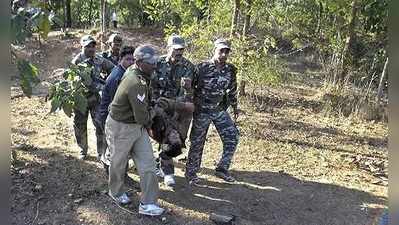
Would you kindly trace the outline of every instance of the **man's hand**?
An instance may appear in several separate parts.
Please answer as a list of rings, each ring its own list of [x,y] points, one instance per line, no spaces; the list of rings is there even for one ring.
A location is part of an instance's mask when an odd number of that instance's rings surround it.
[[[152,129],[147,127],[148,128],[146,128],[149,136],[154,139],[154,134]]]

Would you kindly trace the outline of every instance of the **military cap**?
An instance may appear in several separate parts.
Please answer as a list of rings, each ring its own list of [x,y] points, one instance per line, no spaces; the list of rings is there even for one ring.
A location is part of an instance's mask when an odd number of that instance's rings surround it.
[[[115,33],[114,33],[110,35],[108,41],[107,39],[107,43],[117,43],[115,42],[121,43],[123,41],[121,36]]]
[[[145,44],[137,47],[134,52],[134,56],[135,60],[142,60],[145,62],[153,65],[157,63],[158,57],[156,51],[151,45]]]
[[[179,35],[174,35],[176,34],[172,35],[168,38],[168,43],[167,41],[168,47],[175,49],[181,49],[186,47],[185,43],[184,38]]]
[[[96,42],[94,38],[90,35],[85,35],[81,38],[80,43],[82,47],[86,47],[88,45],[92,43],[96,44]]]
[[[231,49],[230,46],[229,42],[226,39],[221,38],[217,39],[214,43],[214,45],[216,49],[229,49],[229,50]]]

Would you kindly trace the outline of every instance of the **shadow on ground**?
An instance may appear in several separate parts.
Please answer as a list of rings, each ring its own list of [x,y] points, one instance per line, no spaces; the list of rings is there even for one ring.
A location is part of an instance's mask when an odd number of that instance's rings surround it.
[[[366,157],[387,158],[376,154],[371,155],[366,153],[360,153],[338,147],[337,148],[337,143],[348,145],[368,145],[375,149],[386,149],[388,144],[388,138],[381,138],[352,134],[348,134],[342,130],[329,126],[323,127],[313,124],[281,117],[277,119],[271,118],[256,122],[256,126],[251,126],[251,129],[242,130],[242,136],[250,137],[256,139],[262,139],[284,143],[294,144],[305,147],[310,147],[322,150],[327,150],[345,153],[349,153],[360,154]],[[295,133],[306,134],[305,138],[300,138],[303,140],[299,140],[289,137],[289,133]],[[314,140],[319,140],[324,137],[327,138],[333,138],[334,142],[320,141],[315,142]],[[248,121],[241,121],[239,123],[245,123]]]
[[[237,184],[231,184],[208,181],[203,182],[204,187],[189,187],[181,185],[176,188],[176,193],[170,192],[164,192],[161,198],[182,207],[207,213],[214,212],[229,215],[236,215],[240,224],[253,224],[316,225],[370,224],[381,210],[367,207],[368,204],[383,205],[387,203],[387,198],[374,196],[362,191],[335,185],[300,180],[290,175],[265,171],[254,172],[244,171],[231,171],[238,180]],[[202,168],[202,174],[213,175],[214,171],[210,169]],[[181,184],[186,182],[182,177],[176,181]]]
[[[62,224],[67,225],[87,224],[126,225],[154,225],[163,223],[162,217],[150,217],[142,216],[137,213],[138,199],[135,189],[131,192],[132,196],[133,204],[128,207],[129,212],[120,208],[106,195],[107,185],[107,179],[103,170],[93,156],[86,161],[82,161],[72,156],[63,154],[62,149],[49,149],[34,147],[31,148],[17,149],[18,155],[29,154],[34,160],[26,160],[22,157],[16,162],[11,170],[11,178],[12,182],[11,193],[11,206],[12,224],[18,225],[25,224],[58,225]],[[168,211],[164,216],[166,220],[167,224],[175,225],[182,224],[207,224],[209,223],[182,215],[177,217]],[[189,223],[185,223],[185,221],[193,221]]]
[[[236,224],[251,224],[318,225],[322,224],[341,225],[369,224],[379,211],[366,205],[371,204],[386,204],[387,199],[374,196],[362,191],[334,185],[299,180],[287,174],[276,173],[265,171],[254,172],[246,171],[231,171],[238,180],[238,184],[227,184],[222,182],[204,181],[205,187],[189,187],[183,177],[177,177],[177,185],[174,191],[166,190],[161,192],[161,199],[181,209],[207,214],[211,213],[230,214],[238,217]],[[133,205],[130,209],[134,214],[128,213],[117,207],[103,192],[107,189],[106,176],[94,158],[87,161],[81,161],[71,156],[63,154],[60,149],[42,149],[36,148],[19,150],[19,154],[28,152],[35,160],[29,161],[20,159],[11,171],[12,184],[11,193],[11,203],[12,224],[23,224],[36,222],[38,224],[107,224],[111,225],[128,224],[143,224],[148,225],[165,223],[159,218],[142,217],[137,214],[137,206]],[[213,224],[207,219],[201,219],[177,213],[177,208],[165,214],[167,224],[175,225],[186,224]],[[203,167],[202,173],[212,175],[214,171]],[[138,201],[137,195],[133,193],[132,197],[134,202]],[[177,167],[183,168],[184,164],[178,163]]]

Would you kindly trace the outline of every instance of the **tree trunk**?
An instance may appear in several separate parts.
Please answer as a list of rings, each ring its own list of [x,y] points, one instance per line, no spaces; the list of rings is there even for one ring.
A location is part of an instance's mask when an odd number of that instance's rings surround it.
[[[63,19],[63,23],[62,32],[66,32],[66,26],[67,28],[66,23],[66,4],[65,0],[62,0],[62,7]]]
[[[340,78],[340,82],[343,82],[348,73],[349,69],[349,67],[353,64],[354,60],[353,55],[353,47],[356,37],[355,31],[356,21],[358,9],[358,0],[353,0],[351,8],[352,8],[351,14],[351,18],[348,27],[348,37],[347,35],[345,46],[342,54],[342,68]]]
[[[101,0],[101,14],[100,12],[101,18],[101,34],[100,36],[101,50],[104,50],[105,46],[104,45],[105,39],[107,35],[106,17],[106,0]]]
[[[101,11],[100,16],[101,14],[101,31],[103,35],[105,35],[106,29],[106,2],[105,0],[101,0],[101,8],[100,6]]]
[[[239,96],[246,96],[246,83],[248,83],[244,80],[243,79],[240,83],[239,90]]]
[[[108,31],[110,20],[110,16],[111,14],[108,2],[106,0],[105,3],[105,22],[106,28]]]
[[[212,13],[211,6],[212,6],[210,1],[208,0],[206,1],[207,9],[207,16],[206,21],[207,19],[207,24],[210,24],[211,18],[211,11]]]
[[[319,34],[321,30],[321,22],[323,19],[322,20],[323,14],[323,5],[321,1],[319,3],[319,10],[318,21],[316,31],[317,34]]]
[[[242,33],[244,37],[248,34],[249,29],[250,25],[251,14],[251,10],[252,0],[246,0],[246,13],[244,21],[243,33]]]
[[[387,71],[388,59],[389,59],[388,56],[385,62],[383,70],[381,76],[378,88],[377,95],[377,102],[380,103],[381,101],[383,90],[384,82]]]
[[[252,0],[245,0],[245,11],[244,26],[242,30],[242,38],[246,40],[250,25],[250,21],[251,17],[250,16],[251,10]],[[245,91],[247,80],[247,78],[243,76],[242,77],[239,89],[239,95],[244,96],[246,95],[246,91]],[[243,63],[243,68],[246,68],[248,60],[247,61],[248,56],[247,51],[244,51],[243,58],[244,56]],[[247,49],[249,49],[249,46],[246,46]]]
[[[233,11],[232,21],[231,25],[231,29],[230,36],[235,36],[235,35],[237,31],[238,23],[238,19],[240,8],[240,0],[234,0]]]
[[[92,9],[91,11],[90,9],[88,18],[89,20],[89,26],[92,26],[93,22],[92,24],[93,20],[92,15]],[[90,0],[90,6],[89,6],[91,10],[93,7],[93,0]]]
[[[71,8],[71,0],[65,0],[66,2],[65,1],[66,5],[65,3],[66,19],[66,27],[70,28],[72,27],[72,23]]]

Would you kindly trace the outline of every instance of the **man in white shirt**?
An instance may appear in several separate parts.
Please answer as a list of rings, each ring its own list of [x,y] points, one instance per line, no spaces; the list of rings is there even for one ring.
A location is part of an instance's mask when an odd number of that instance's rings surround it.
[[[112,13],[112,20],[114,29],[115,28],[117,28],[117,15],[115,11]]]

